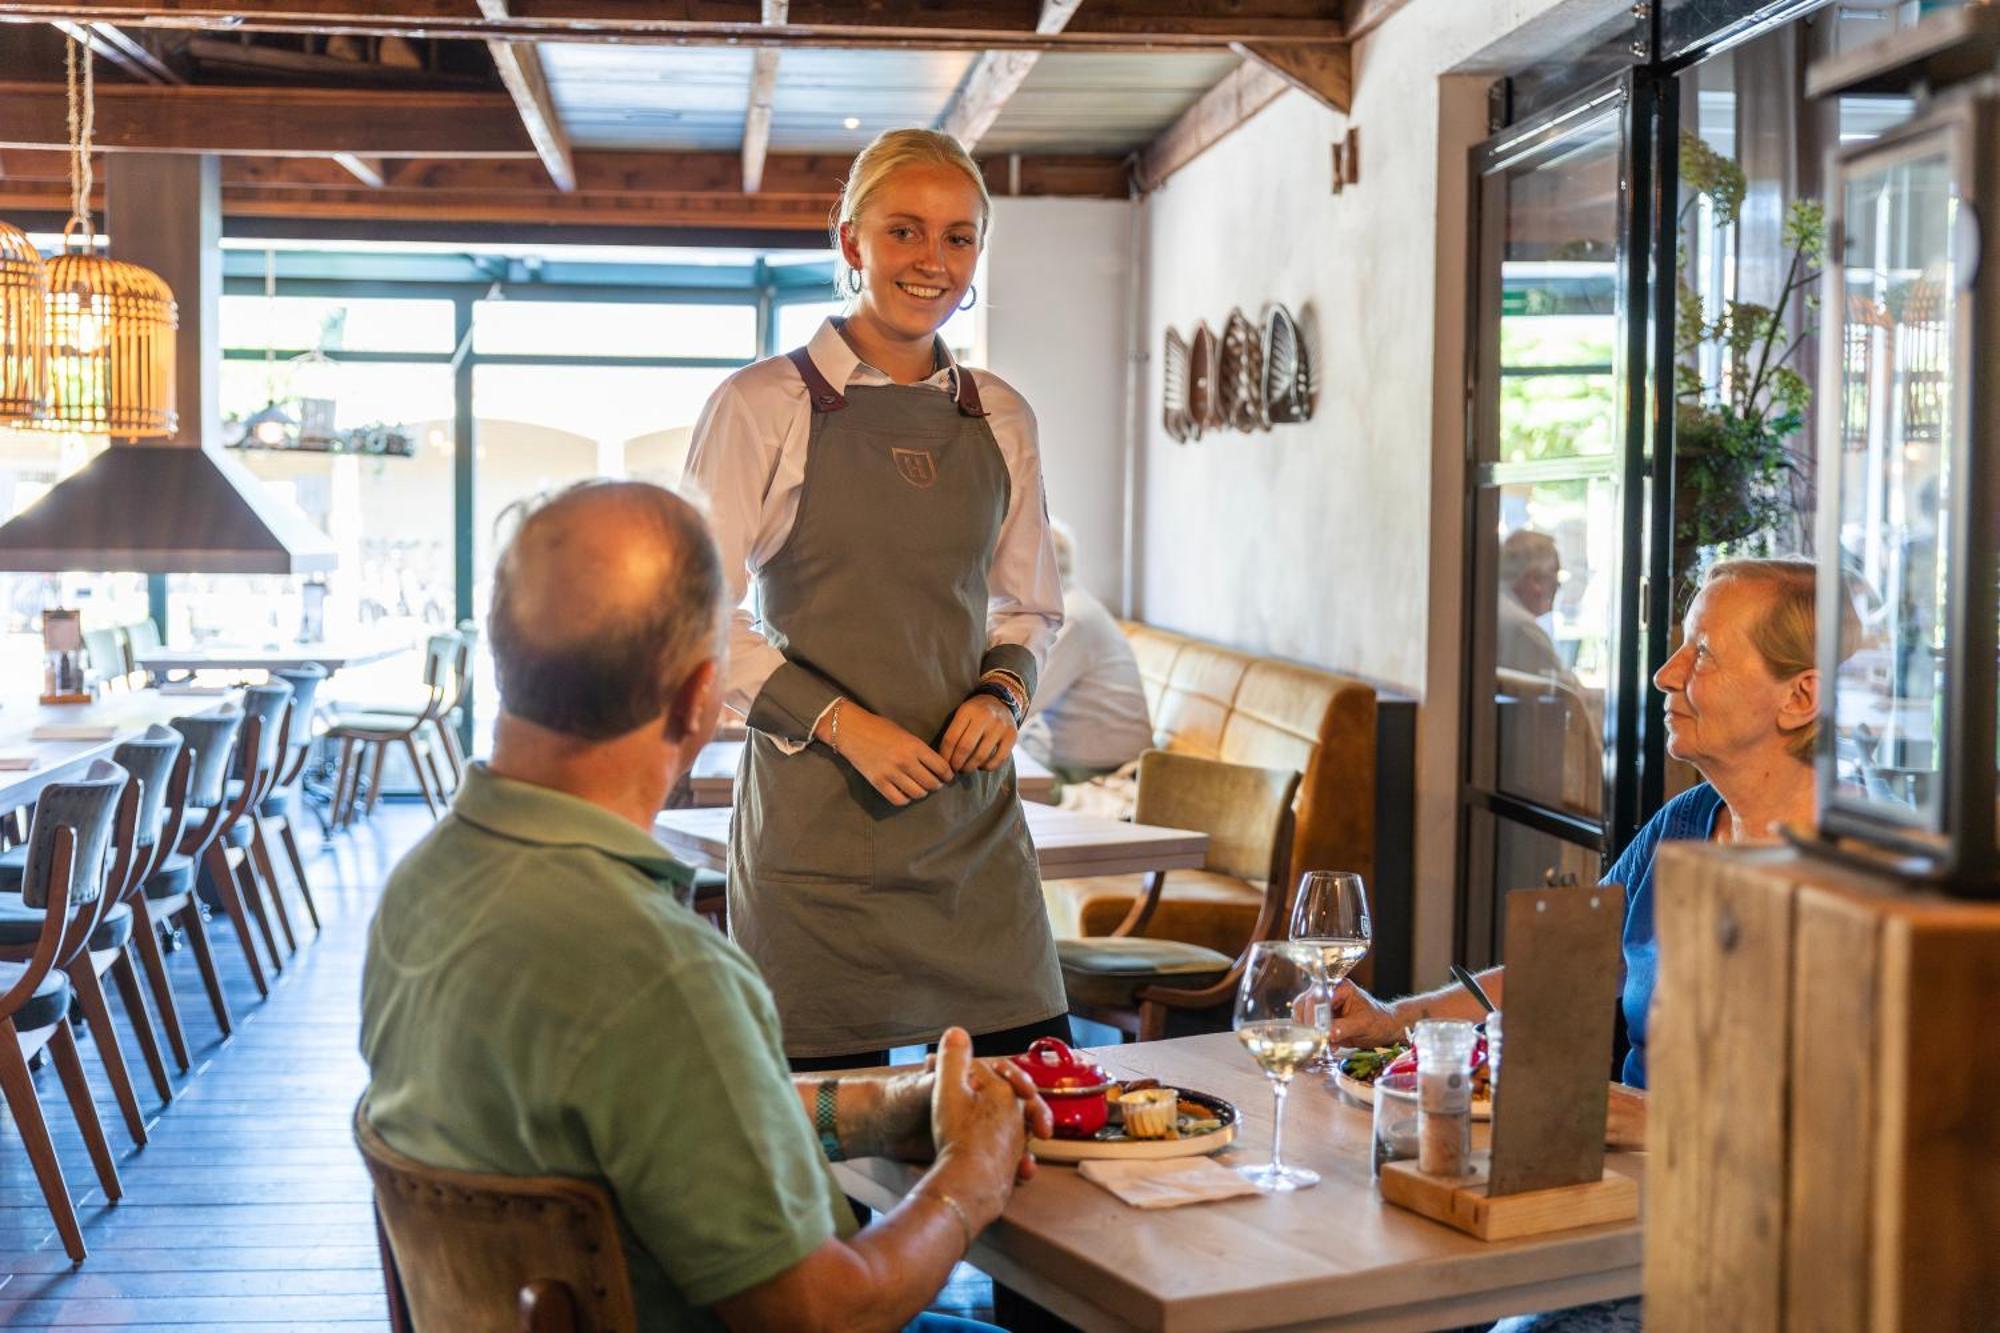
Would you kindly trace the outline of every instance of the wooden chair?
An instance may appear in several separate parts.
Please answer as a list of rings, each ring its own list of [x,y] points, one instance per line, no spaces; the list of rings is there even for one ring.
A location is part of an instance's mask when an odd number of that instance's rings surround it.
[[[122,630],[114,627],[86,631],[84,635],[85,650],[89,658],[91,670],[107,690],[129,689],[131,685],[126,647]]]
[[[235,780],[224,791],[223,802],[226,812],[215,839],[208,844],[202,862],[211,891],[232,920],[260,995],[269,994],[269,984],[248,927],[253,918],[268,952],[273,973],[283,972],[286,954],[280,952],[272,923],[274,911],[293,950],[297,948],[282,901],[272,885],[267,906],[264,885],[252,853],[256,829],[250,813],[268,796],[277,776],[281,742],[289,726],[291,690],[283,681],[248,686],[241,692],[244,723],[231,764]],[[190,811],[190,819],[202,819],[207,813],[199,808]]]
[[[152,684],[151,673],[141,665],[140,658],[162,648],[163,642],[157,625],[149,618],[120,627],[126,653],[125,661],[128,674],[142,687]]]
[[[1167,871],[1148,874],[1143,893],[1110,935],[1056,941],[1072,1014],[1108,1024],[1143,1041],[1164,1037],[1169,1012],[1212,1010],[1231,1001],[1252,943],[1282,936],[1286,929],[1295,797],[1301,777],[1296,771],[1259,768],[1155,750],[1140,757],[1136,822],[1206,832],[1210,839],[1205,872],[1263,883],[1263,902],[1249,940],[1235,959],[1205,946],[1144,935],[1168,885]]]
[[[150,926],[186,930],[219,1028],[225,1037],[233,1031],[233,1022],[214,962],[197,891],[197,874],[229,813],[224,796],[229,764],[244,718],[239,709],[227,706],[213,711],[173,719],[171,726],[184,738],[188,773],[178,816],[170,807],[162,840],[168,851],[141,886]],[[188,1052],[170,1002],[162,1002],[163,1017],[174,1052],[183,1072],[189,1068]],[[156,997],[165,989],[155,982]]]
[[[70,1259],[80,1262],[87,1256],[81,1229],[30,1072],[30,1058],[45,1048],[50,1055],[107,1199],[118,1200],[123,1191],[67,1016],[72,989],[66,966],[85,951],[102,914],[105,887],[101,869],[126,775],[114,765],[99,760],[78,782],[52,784],[41,792],[30,837],[31,854],[22,884],[23,901],[44,911],[42,928],[31,957],[24,963],[0,962],[0,1090],[20,1131],[44,1197]]]
[[[276,833],[284,848],[315,933],[321,931],[321,922],[295,830],[304,771],[310,760],[313,747],[318,690],[328,674],[316,662],[272,673],[292,688],[288,728],[279,745],[273,789],[253,811],[252,849],[276,896],[278,880],[270,847],[270,834]]]
[[[191,1065],[157,925],[147,897],[147,886],[156,884],[183,838],[195,752],[178,729],[154,724],[142,737],[121,744],[114,752],[114,760],[127,769],[140,789],[137,842],[141,855],[136,858],[123,895],[136,920],[131,942],[152,993],[179,1068],[185,1073]],[[156,1042],[146,1054],[163,1101],[172,1101],[172,1086],[156,1062],[158,1055]],[[134,1008],[134,1000],[127,994],[127,1010]]]
[[[420,793],[434,818],[442,813],[445,786],[436,754],[431,750],[427,732],[443,714],[447,700],[457,694],[457,681],[465,675],[470,649],[463,635],[449,633],[432,635],[427,642],[423,675],[423,698],[410,713],[388,710],[338,711],[327,737],[340,743],[340,758],[335,787],[333,820],[337,828],[352,825],[361,796],[363,766],[368,766],[367,803],[360,813],[363,818],[372,815],[379,794],[384,759],[391,744],[403,747]]]
[[[143,999],[131,953],[135,915],[128,898],[153,853],[145,821],[158,813],[159,793],[181,743],[170,730],[170,749],[135,740],[113,752],[127,778],[116,812],[112,845],[114,861],[105,876],[85,948],[64,964],[133,1141],[144,1146],[149,1136],[102,982],[108,973],[116,984],[162,1102],[171,1101],[172,1093],[154,1026]],[[21,893],[27,856],[48,855],[33,842],[21,848],[23,867],[0,894],[0,959],[23,962],[31,958],[44,926],[45,908],[30,905]],[[15,853],[0,858],[0,880],[7,879]],[[54,826],[45,824],[31,837],[44,843],[52,836]]]
[[[413,1329],[521,1330],[525,1333],[609,1333],[633,1329],[638,1321],[611,1197],[601,1185],[572,1178],[471,1173],[424,1165],[389,1148],[369,1123],[364,1106],[357,1106],[353,1124],[356,1141],[373,1180],[393,1329],[406,1333]]]

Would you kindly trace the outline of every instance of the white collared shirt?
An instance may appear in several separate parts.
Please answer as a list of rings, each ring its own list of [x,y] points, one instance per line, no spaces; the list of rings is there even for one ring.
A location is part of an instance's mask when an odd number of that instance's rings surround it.
[[[793,529],[804,483],[811,417],[806,388],[794,365],[779,355],[733,373],[710,397],[694,429],[681,488],[706,502],[734,611],[724,703],[746,716],[767,679],[786,659],[766,636],[754,612],[742,606],[750,579],[781,550]],[[1011,478],[1010,497],[988,573],[989,595],[987,647],[1010,642],[1028,648],[1040,667],[1063,620],[1063,597],[1047,521],[1035,418],[1022,395],[989,371],[959,368],[954,362],[921,383],[951,395],[959,373],[973,373],[992,432]],[[887,375],[862,361],[830,319],[823,322],[806,348],[817,369],[834,388],[894,383]]]

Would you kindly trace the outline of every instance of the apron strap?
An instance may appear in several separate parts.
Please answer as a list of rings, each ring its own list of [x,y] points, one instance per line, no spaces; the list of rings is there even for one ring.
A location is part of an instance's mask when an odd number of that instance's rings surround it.
[[[984,417],[988,415],[982,404],[975,378],[971,370],[954,362],[953,373],[956,384],[956,401],[959,412],[966,417]]]
[[[802,347],[786,354],[800,375],[807,388],[812,410],[816,413],[829,413],[846,407],[846,398],[827,381],[811,358],[807,349]]]

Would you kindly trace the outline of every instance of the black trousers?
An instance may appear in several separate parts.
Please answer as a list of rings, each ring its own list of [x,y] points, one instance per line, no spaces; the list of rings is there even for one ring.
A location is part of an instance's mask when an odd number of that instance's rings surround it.
[[[1068,1042],[1072,1040],[1069,1018],[1064,1014],[1036,1023],[973,1036],[973,1049],[976,1056],[986,1058],[1021,1054],[1038,1038],[1053,1036]],[[890,1063],[890,1053],[887,1049],[842,1055],[792,1058],[788,1061],[793,1072],[798,1073],[883,1067]]]

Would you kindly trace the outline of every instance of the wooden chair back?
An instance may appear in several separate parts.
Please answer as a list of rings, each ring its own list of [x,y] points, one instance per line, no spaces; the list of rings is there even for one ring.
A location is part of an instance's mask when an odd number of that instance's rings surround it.
[[[197,859],[218,834],[229,811],[225,805],[226,782],[236,740],[245,718],[232,704],[216,710],[173,719],[170,725],[184,737],[191,762],[184,807],[206,810],[205,821],[189,845],[178,849]],[[179,847],[178,837],[169,848]]]
[[[44,909],[51,918],[60,914],[54,905],[59,899],[68,908],[68,928],[52,958],[55,966],[67,966],[82,950],[110,904],[106,892],[107,854],[113,845],[115,827],[136,817],[135,802],[122,802],[128,782],[124,769],[99,759],[80,780],[49,785],[38,795],[28,839],[28,851],[22,879],[22,902],[27,907]],[[56,856],[56,843],[64,841],[73,853],[67,857]]]
[[[602,1186],[578,1179],[463,1172],[421,1164],[389,1148],[369,1123],[364,1106],[357,1106],[352,1128],[374,1183],[377,1214],[388,1249],[385,1266],[401,1283],[391,1282],[392,1321],[398,1328],[585,1333],[628,1333],[637,1325],[631,1285],[610,1196]]]
[[[31,1000],[51,970],[60,964],[60,957],[75,933],[75,908],[70,899],[77,840],[75,829],[63,825],[52,830],[41,865],[45,896],[40,904],[45,910],[41,932],[33,952],[15,983],[0,995],[0,1023],[9,1022]],[[15,1034],[0,1028],[0,1038],[15,1040]]]
[[[127,654],[122,630],[113,627],[85,631],[83,638],[91,669],[107,687],[129,684]]]
[[[113,752],[113,760],[127,771],[137,792],[136,847],[144,854],[136,858],[132,883],[142,881],[156,870],[166,854],[161,835],[170,819],[169,790],[186,748],[182,735],[170,727],[155,724],[139,737],[120,743]],[[130,882],[123,887],[129,893]]]
[[[290,722],[282,743],[280,764],[273,790],[287,790],[296,784],[309,758],[314,740],[313,730],[317,691],[328,675],[318,663],[303,663],[296,667],[274,672],[272,676],[290,686],[292,692]]]

